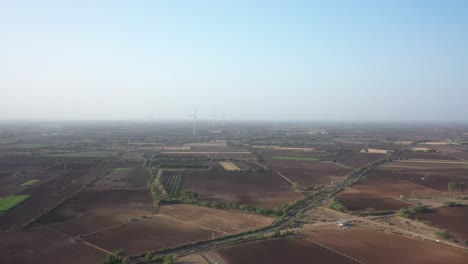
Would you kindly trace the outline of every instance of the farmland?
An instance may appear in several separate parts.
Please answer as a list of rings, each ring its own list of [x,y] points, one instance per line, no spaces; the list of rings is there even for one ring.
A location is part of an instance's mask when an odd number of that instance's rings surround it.
[[[340,230],[314,231],[307,233],[306,237],[311,240],[366,263],[393,263],[397,260],[402,263],[442,263],[446,261],[450,263],[465,263],[468,256],[467,252],[461,249],[452,248],[429,241],[422,241],[377,231],[355,229],[344,232]]]
[[[441,239],[442,253],[429,257],[440,262],[457,263],[463,254],[458,249],[466,238],[465,221],[465,207],[439,207],[450,200],[465,204],[466,189],[462,185],[468,178],[467,161],[461,158],[468,149],[463,145],[397,144],[394,138],[411,140],[429,135],[426,130],[380,129],[365,126],[357,130],[344,126],[332,126],[327,134],[290,125],[288,132],[240,123],[242,129],[217,133],[202,131],[200,137],[173,124],[150,126],[130,124],[127,128],[109,126],[108,131],[90,126],[65,129],[55,136],[19,136],[0,141],[0,236],[0,263],[80,263],[78,255],[87,263],[101,263],[110,252],[121,248],[131,264],[136,263],[150,250],[159,258],[169,254],[189,256],[179,259],[176,263],[195,261],[236,263],[297,262],[349,263],[358,260],[368,263],[376,262],[377,255],[385,256],[385,246],[377,242],[390,239],[417,251],[424,247],[433,248],[430,242],[394,235],[352,225],[348,231],[337,230],[336,220],[361,218],[371,226],[388,219],[388,227],[396,229],[412,225],[415,232],[436,239],[435,231],[449,232],[453,240]],[[420,203],[427,204],[431,209],[426,213],[406,218],[391,213]],[[392,244],[395,254],[405,254],[405,264],[414,260],[431,263],[428,257],[411,257],[407,251]],[[298,235],[264,239],[279,230],[283,233],[294,227]],[[431,148],[431,152],[408,151],[415,146]],[[372,215],[391,214],[374,221]],[[336,204],[341,204],[345,210],[337,211]],[[20,133],[36,133],[33,128]],[[364,250],[367,244],[373,244],[370,250]],[[32,144],[20,149],[19,144]],[[348,245],[354,239],[357,245]]]
[[[327,162],[312,162],[308,161],[286,160],[268,160],[268,164],[275,170],[280,172],[292,181],[304,186],[311,187],[329,184],[330,183],[341,179],[353,169]]]
[[[239,171],[240,169],[238,166],[231,162],[219,162],[220,165],[224,167],[223,168],[227,171]]]
[[[46,157],[54,157],[73,158],[82,158],[80,157],[89,158],[105,158],[112,154],[112,152],[104,151],[93,151],[91,152],[65,152],[61,153],[49,154],[43,155]]]
[[[32,186],[38,183],[40,180],[36,179],[33,179],[29,180],[21,184],[21,186]]]
[[[214,201],[220,203],[233,202],[269,208],[275,208],[280,207],[289,202],[299,198],[299,195],[292,190],[287,182],[277,175],[272,173],[262,172],[228,172],[224,171],[216,172],[210,171],[206,172],[192,171],[184,172],[165,172],[165,175],[172,177],[172,175],[181,175],[180,190],[194,191],[199,193],[201,200],[212,202]]]
[[[275,156],[274,159],[283,160],[301,161],[317,161],[321,160],[319,158],[307,157],[300,157],[282,156]]]
[[[30,195],[11,195],[11,196],[0,198],[0,212],[8,211],[9,210],[17,205],[21,203],[30,197]]]
[[[417,215],[417,218],[428,222],[432,225],[442,228],[446,230],[456,239],[460,241],[468,241],[468,229],[466,225],[468,218],[468,206],[457,206],[453,207],[443,207],[432,209],[429,213],[421,214]]]
[[[355,261],[347,258],[303,239],[276,239],[274,240],[263,241],[259,243],[251,243],[235,246],[220,250],[218,254],[229,263],[235,264],[250,263],[305,263],[339,263],[348,264],[355,263]]]

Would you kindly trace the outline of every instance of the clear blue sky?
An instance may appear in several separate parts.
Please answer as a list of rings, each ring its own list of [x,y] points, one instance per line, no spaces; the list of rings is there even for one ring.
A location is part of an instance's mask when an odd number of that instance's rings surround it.
[[[1,0],[0,5],[0,86],[1,92],[0,119],[149,119],[153,111],[157,119],[186,119],[198,103],[201,120],[213,111],[229,113],[232,119],[352,120],[468,120],[468,1],[389,1],[202,1],[71,1]]]

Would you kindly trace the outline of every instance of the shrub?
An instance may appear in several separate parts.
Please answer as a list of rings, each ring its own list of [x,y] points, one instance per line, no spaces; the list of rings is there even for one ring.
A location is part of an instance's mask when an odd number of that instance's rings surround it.
[[[173,264],[174,262],[174,257],[171,255],[167,255],[169,256],[165,256],[163,260],[163,264]]]
[[[342,212],[346,212],[349,211],[347,208],[336,199],[333,199],[330,204],[329,207],[330,208],[334,210]]]
[[[439,237],[444,239],[448,239],[452,238],[452,235],[449,233],[445,231],[439,231],[435,232],[435,235]]]
[[[454,201],[448,201],[444,203],[446,206],[453,207],[460,206],[461,204]]]

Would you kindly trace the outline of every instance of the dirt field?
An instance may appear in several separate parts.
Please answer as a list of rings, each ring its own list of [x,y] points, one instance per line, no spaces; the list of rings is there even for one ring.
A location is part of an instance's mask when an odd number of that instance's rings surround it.
[[[467,169],[465,162],[459,161],[439,161],[435,160],[431,162],[432,161],[426,160],[421,160],[424,162],[417,162],[417,160],[396,160],[385,164],[379,167],[379,168],[383,169],[400,170],[404,169],[419,170],[442,169]]]
[[[240,204],[247,204],[270,208],[280,207],[284,204],[300,197],[297,193],[293,191],[288,183],[278,175],[273,173],[259,172],[230,172],[222,171],[218,172],[212,171],[185,171],[183,172],[166,172],[171,175],[181,174],[182,176],[180,187],[181,190],[189,190],[199,192],[201,200],[212,201],[216,201],[221,203],[228,202],[236,202]]]
[[[450,160],[457,161],[457,159],[451,156],[445,155],[440,153],[430,152],[404,152],[397,158],[402,159],[409,159],[428,160]]]
[[[344,189],[338,196],[340,201],[351,210],[362,211],[372,208],[377,211],[392,211],[397,210],[402,207],[408,206],[408,203],[398,200],[401,196],[407,197],[444,196],[445,194],[443,191],[447,189],[447,185],[436,179],[436,173],[429,175],[425,172],[413,171],[408,172],[404,171],[394,171],[378,169],[367,174],[365,178],[359,182],[351,186]],[[423,181],[421,177],[425,177]]]
[[[369,163],[377,161],[385,158],[386,154],[376,153],[346,152],[341,154],[336,157],[336,161],[352,167],[354,168],[361,167]]]
[[[380,198],[374,197],[370,198],[362,197],[358,197],[356,198],[339,198],[339,201],[344,205],[351,211],[365,212],[384,211],[396,211],[403,207],[409,206],[413,205],[394,198]]]
[[[454,142],[440,141],[428,141],[430,142],[426,142],[422,145],[450,145],[454,144]]]
[[[38,222],[41,225],[46,225],[59,222],[71,220],[94,211],[98,211],[106,209],[113,209],[115,208],[124,210],[124,212],[128,212],[128,210],[141,210],[151,212],[153,207],[153,201],[148,190],[147,189],[139,190],[113,190],[91,189],[82,191],[55,209],[39,219]]]
[[[463,206],[459,207],[442,207],[430,210],[432,212],[417,215],[418,220],[425,220],[438,227],[446,229],[454,236],[454,238],[460,241],[468,241],[468,228],[467,224],[468,220],[468,206]]]
[[[417,240],[391,234],[376,231],[366,230],[361,230],[357,228],[353,228],[349,230],[305,231],[305,236],[313,241],[320,243],[337,251],[355,258],[366,263],[395,263],[416,264],[423,263],[434,264],[447,263],[460,264],[465,263],[468,258],[468,252],[460,249],[453,248],[433,242]]]
[[[38,186],[33,187],[17,193],[21,195],[32,195],[29,199],[8,211],[3,213],[0,219],[0,229],[20,228],[19,227],[42,214],[46,208],[50,208],[81,189],[83,184],[92,180],[92,177],[88,175],[88,171],[70,171],[62,175],[58,176],[51,180]]]
[[[345,168],[333,163],[329,162],[304,161],[296,160],[290,160],[272,159],[267,162],[273,169],[280,172],[287,177],[293,182],[296,182],[303,186],[312,187],[310,186],[325,185],[331,183],[331,182],[340,180],[350,172],[351,168]]]
[[[367,149],[367,153],[376,154],[387,154],[388,150],[384,149],[379,149],[369,148]],[[362,151],[365,152],[366,152],[366,151]]]
[[[54,178],[63,174],[63,172],[50,172],[39,169],[37,170],[30,170],[23,173],[23,172],[4,173],[0,173],[0,197],[9,196],[7,195],[12,195],[30,188],[37,186],[41,184],[46,184],[50,180]],[[22,184],[28,181],[35,179],[39,180],[38,184],[34,186],[22,186]]]
[[[441,193],[435,190],[429,189],[414,183],[400,180],[396,179],[381,179],[377,180],[371,179],[373,180],[365,180],[351,186],[345,189],[339,197],[369,197],[398,198],[402,195],[409,197],[413,197],[435,195],[442,195]]]
[[[271,146],[261,146],[258,145],[254,146],[251,147],[255,148],[272,150],[289,150],[303,152],[308,152],[315,151],[315,148],[303,147],[289,147]]]
[[[220,165],[224,167],[223,168],[227,171],[239,171],[240,169],[237,165],[231,162],[219,162]]]
[[[230,264],[278,263],[334,263],[347,264],[356,263],[355,261],[340,255],[332,251],[314,244],[304,239],[274,239],[265,241],[248,243],[230,247],[217,251],[218,254]]]
[[[81,243],[74,243],[68,238],[49,230],[44,230],[40,231],[28,231],[0,233],[0,263],[22,264],[37,263],[41,264],[60,263],[80,264],[83,263],[97,263],[101,261],[105,258],[105,253]]]
[[[396,169],[386,166],[391,170],[382,169],[371,172],[366,177],[371,181],[389,180],[390,181],[399,181],[405,183],[405,184],[410,183],[435,191],[437,191],[430,195],[437,196],[445,195],[448,190],[448,182],[464,182],[468,180],[468,170],[465,168],[457,168],[433,169],[428,166],[423,166],[417,169],[411,168],[413,169],[404,168],[406,169]],[[414,195],[419,195],[416,189]],[[429,168],[424,169],[425,167]]]
[[[97,211],[91,215],[87,215],[75,221],[52,226],[50,227],[70,235],[82,235],[83,239],[111,251],[122,248],[129,254],[139,253],[154,249],[169,247],[201,240],[207,240],[212,238],[245,231],[262,227],[271,224],[273,219],[256,215],[220,210],[189,205],[169,205],[161,207],[160,214],[154,215],[143,211],[133,210],[125,212],[119,209]],[[147,217],[141,218],[141,214]]]
[[[90,162],[67,162],[65,163],[60,163],[50,167],[47,169],[50,170],[66,171],[73,170],[89,170],[98,163]]]
[[[142,167],[142,162],[120,161],[115,161],[111,162],[102,162],[90,168],[97,173],[97,180],[93,183],[93,187],[102,188],[108,188],[112,189],[119,188],[123,189],[126,188],[131,188],[146,187],[148,182],[150,178],[149,173]],[[73,168],[77,169],[77,163],[68,163],[65,165],[73,170]],[[88,163],[81,163],[83,167]],[[63,163],[58,168],[63,168]]]
[[[207,261],[206,261],[204,257],[200,254],[194,254],[186,256],[177,259],[175,262],[175,264],[211,264]]]

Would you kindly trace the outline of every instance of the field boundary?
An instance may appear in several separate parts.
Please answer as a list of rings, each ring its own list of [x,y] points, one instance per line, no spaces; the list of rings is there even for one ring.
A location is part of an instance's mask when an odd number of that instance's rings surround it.
[[[412,182],[407,180],[403,180],[403,178],[401,181],[411,184],[416,185],[419,187],[429,190],[434,191],[439,193],[444,194],[444,192],[438,190],[425,186],[421,185],[417,183]]]
[[[314,241],[309,238],[302,237],[303,239],[312,243],[318,246],[333,252],[334,253],[342,256],[358,263],[364,264],[366,263],[356,258],[350,256],[346,254],[332,248],[324,245],[320,243]]]

